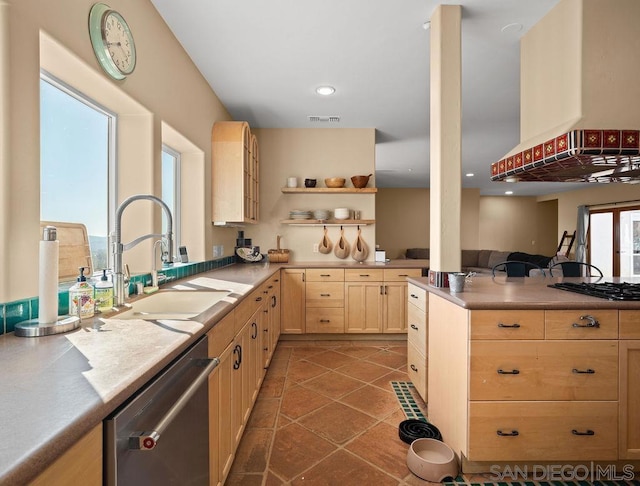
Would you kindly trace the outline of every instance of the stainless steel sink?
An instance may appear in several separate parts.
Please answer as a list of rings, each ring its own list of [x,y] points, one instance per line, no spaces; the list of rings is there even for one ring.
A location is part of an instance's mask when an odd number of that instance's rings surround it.
[[[229,295],[231,292],[227,290],[218,290],[196,291],[182,290],[178,291],[161,291],[130,303],[130,308],[110,317],[114,319],[143,319],[147,320],[168,319],[190,319],[201,313]]]

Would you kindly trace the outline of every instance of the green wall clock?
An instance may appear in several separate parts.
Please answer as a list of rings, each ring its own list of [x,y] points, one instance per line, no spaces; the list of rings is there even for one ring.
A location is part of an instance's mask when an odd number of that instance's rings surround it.
[[[117,80],[123,80],[134,71],[136,64],[136,49],[132,33],[127,23],[121,14],[102,3],[97,3],[92,6],[89,16],[89,32],[93,49],[99,63],[108,75]]]

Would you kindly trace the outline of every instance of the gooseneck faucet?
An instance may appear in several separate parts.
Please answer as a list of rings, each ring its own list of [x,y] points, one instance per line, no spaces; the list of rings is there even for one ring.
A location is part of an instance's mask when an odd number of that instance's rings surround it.
[[[132,248],[142,241],[148,238],[161,237],[165,239],[168,254],[166,263],[173,264],[173,234],[172,230],[173,222],[171,212],[167,204],[158,197],[151,195],[140,194],[131,196],[122,202],[116,211],[115,222],[112,245],[114,285],[114,306],[122,306],[125,300],[124,279],[122,256],[123,252]],[[127,244],[122,244],[121,225],[123,212],[131,203],[138,200],[149,200],[161,206],[165,213],[167,218],[167,230],[166,234],[147,234],[139,237]]]

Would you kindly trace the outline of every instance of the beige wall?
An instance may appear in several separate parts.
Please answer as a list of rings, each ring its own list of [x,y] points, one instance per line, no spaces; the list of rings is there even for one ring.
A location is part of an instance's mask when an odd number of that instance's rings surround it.
[[[245,227],[245,237],[251,237],[253,244],[259,245],[263,253],[276,246],[276,235],[282,235],[282,246],[291,250],[290,261],[341,261],[333,254],[314,253],[313,245],[320,242],[323,235],[323,227],[282,225],[280,221],[288,218],[290,210],[332,209],[343,207],[360,210],[362,219],[376,219],[375,194],[283,194],[280,189],[285,186],[288,177],[297,177],[300,183],[306,178],[317,178],[319,187],[324,187],[323,179],[329,177],[344,177],[348,187],[353,187],[349,177],[356,175],[367,175],[374,172],[375,158],[375,132],[374,128],[346,129],[319,128],[315,129],[256,129],[251,131],[258,137],[260,153],[260,225]],[[369,261],[374,259],[375,237],[375,225],[361,227],[362,236],[370,249]],[[357,236],[357,227],[345,227],[343,232],[351,245]],[[340,227],[328,227],[329,237],[335,245],[340,233]],[[375,178],[371,177],[368,187],[375,187]]]
[[[557,203],[555,199],[539,202],[533,197],[498,197],[480,196],[478,189],[463,189],[461,209],[461,245],[463,249],[490,249],[518,251],[554,255],[557,245]],[[376,240],[392,257],[401,257],[407,248],[415,248],[430,247],[429,238],[429,189],[379,189],[376,200]]]
[[[198,196],[187,200],[182,210],[193,209],[192,231],[187,230],[190,254],[197,258],[211,257],[211,247],[214,242],[224,244],[228,254],[232,250],[235,234],[233,230],[212,228],[209,203],[202,211],[202,202],[210,200],[210,131],[215,120],[230,118],[228,113],[149,1],[111,0],[108,5],[122,13],[132,28],[138,51],[138,61],[135,71],[127,80],[120,82],[110,80],[97,64],[88,35],[88,14],[95,0],[58,0],[54,2],[35,0],[0,0],[0,94],[2,98],[0,113],[0,253],[0,302],[37,295],[39,220],[39,74],[43,41],[65,53],[65,59],[45,59],[54,71],[63,62],[81,67],[81,73],[62,69],[57,74],[70,84],[81,83],[109,108],[110,101],[126,99],[131,110],[123,113],[131,118],[128,127],[135,126],[150,138],[134,143],[122,143],[119,152],[123,169],[118,200],[122,200],[133,193],[160,193],[159,172],[163,122],[179,133],[198,154],[196,168],[199,177],[186,179],[198,182],[190,191]],[[160,227],[160,212],[154,211],[152,223],[141,222],[142,228]],[[144,268],[150,268],[150,251],[145,256]],[[125,232],[134,223],[125,221]],[[142,212],[148,222],[150,213]]]
[[[619,184],[614,183],[610,184],[594,185],[591,187],[574,191],[560,193],[539,197],[539,201],[557,200],[558,210],[558,231],[557,238],[559,239],[564,229],[571,233],[576,229],[577,215],[577,207],[581,205],[605,205],[609,203],[620,203],[626,201],[631,201],[637,203],[640,201],[640,186],[633,184]]]

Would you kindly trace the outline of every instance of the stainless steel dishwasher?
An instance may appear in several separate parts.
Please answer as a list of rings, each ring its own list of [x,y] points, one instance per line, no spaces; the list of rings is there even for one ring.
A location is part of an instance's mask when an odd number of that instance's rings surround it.
[[[107,485],[127,486],[132,485],[209,485],[208,409],[207,378],[220,361],[216,358],[210,360],[207,355],[207,337],[205,336],[154,378],[152,382],[105,420],[105,477]]]

